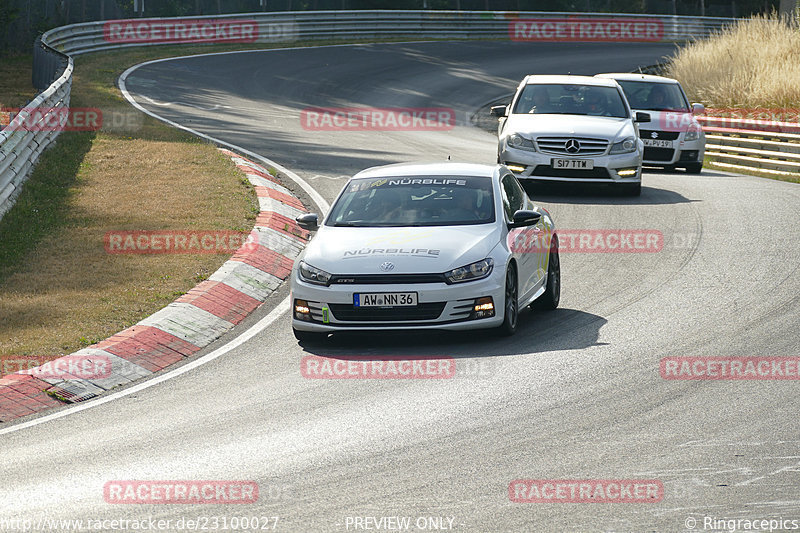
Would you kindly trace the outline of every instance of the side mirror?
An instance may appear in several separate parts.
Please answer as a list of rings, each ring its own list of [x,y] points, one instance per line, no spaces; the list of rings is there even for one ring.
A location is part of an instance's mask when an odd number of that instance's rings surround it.
[[[634,122],[639,123],[646,123],[651,122],[651,115],[648,113],[642,112],[638,112],[638,110],[635,114],[635,117]]]
[[[296,217],[296,221],[300,227],[309,231],[313,231],[318,229],[318,221],[319,219],[317,213],[307,213]]]
[[[515,212],[509,225],[511,228],[529,226],[537,224],[541,218],[541,214],[533,211],[523,210],[519,210]]]
[[[706,113],[705,112],[705,108],[703,104],[697,103],[693,103],[692,106],[692,114],[697,115]]]
[[[502,105],[500,106],[492,106],[491,109],[490,113],[494,116],[498,117],[499,118],[506,117],[507,115],[507,107],[506,105]]]

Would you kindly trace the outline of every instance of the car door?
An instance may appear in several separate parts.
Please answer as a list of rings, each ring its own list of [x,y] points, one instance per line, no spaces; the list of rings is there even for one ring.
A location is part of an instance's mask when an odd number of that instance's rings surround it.
[[[518,265],[519,296],[522,302],[531,296],[541,283],[544,276],[541,264],[546,256],[542,246],[544,239],[544,223],[541,219],[536,225],[510,229],[508,236],[509,247]],[[505,174],[501,180],[501,189],[503,205],[507,223],[512,220],[514,212],[524,209],[532,210],[534,206],[513,174]]]

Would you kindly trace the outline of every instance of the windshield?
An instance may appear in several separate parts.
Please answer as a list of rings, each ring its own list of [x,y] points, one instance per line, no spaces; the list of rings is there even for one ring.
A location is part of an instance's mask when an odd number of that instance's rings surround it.
[[[638,110],[665,111],[672,111],[689,112],[689,107],[684,95],[680,88],[677,84],[671,84],[636,81],[617,81],[622,87],[626,97],[631,107]]]
[[[478,177],[442,176],[429,177],[415,176],[409,177],[369,178],[353,180],[347,185],[343,193],[332,208],[325,225],[331,226],[376,227],[467,225],[489,223],[495,220],[493,196],[491,179]]]
[[[513,114],[560,114],[601,116],[621,118],[628,118],[628,113],[622,97],[617,88],[574,84],[528,84],[523,89],[514,107]]]

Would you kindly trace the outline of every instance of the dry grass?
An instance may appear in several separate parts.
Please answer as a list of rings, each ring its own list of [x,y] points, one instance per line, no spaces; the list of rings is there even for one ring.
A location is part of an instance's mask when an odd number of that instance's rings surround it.
[[[692,101],[703,102],[707,107],[782,108],[796,108],[800,100],[800,26],[795,22],[790,22],[774,15],[756,17],[740,21],[708,39],[694,43],[680,50],[671,61],[666,75],[678,79],[684,87]]]
[[[214,147],[144,116],[138,116],[141,127],[131,132],[63,133],[56,145],[45,153],[14,207],[0,222],[0,354],[53,356],[68,353],[109,336],[160,309],[216,270],[228,257],[221,255],[108,255],[102,242],[106,231],[124,229],[250,230],[257,213],[257,203],[251,187],[231,162]],[[83,56],[77,64],[72,101],[74,107],[120,108],[123,100],[113,85],[118,74],[141,58],[140,52]]]

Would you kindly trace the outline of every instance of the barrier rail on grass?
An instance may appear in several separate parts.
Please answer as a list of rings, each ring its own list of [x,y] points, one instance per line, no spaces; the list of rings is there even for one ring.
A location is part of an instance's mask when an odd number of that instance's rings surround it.
[[[27,178],[41,153],[55,140],[61,130],[57,125],[63,125],[67,119],[72,80],[73,60],[65,54],[54,49],[41,39],[37,39],[34,46],[34,58],[33,81],[34,87],[43,91],[15,115],[13,120],[0,132],[0,218],[10,209],[21,190],[22,184]],[[52,127],[55,120],[56,127]]]
[[[733,170],[754,169],[771,174],[800,174],[800,124],[780,121],[768,121],[703,115],[698,117],[702,124],[707,138],[706,155],[711,157],[715,165]]]

